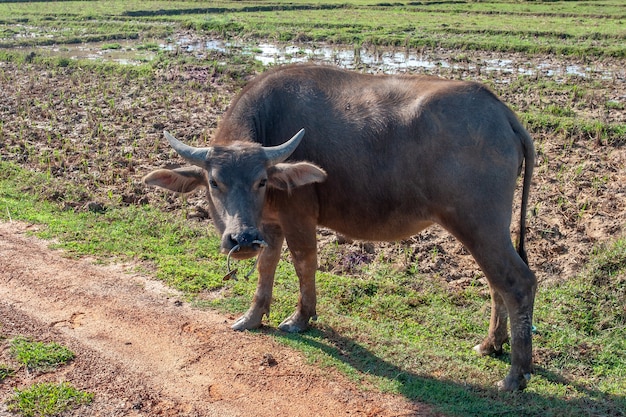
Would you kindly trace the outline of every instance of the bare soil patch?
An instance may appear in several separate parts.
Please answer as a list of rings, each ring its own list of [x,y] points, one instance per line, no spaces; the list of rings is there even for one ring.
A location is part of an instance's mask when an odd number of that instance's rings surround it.
[[[78,416],[331,416],[394,416],[403,415],[436,416],[429,407],[401,398],[359,388],[336,371],[311,366],[302,355],[277,343],[263,333],[233,332],[227,324],[233,319],[213,312],[194,309],[182,301],[176,293],[145,277],[128,273],[123,266],[98,266],[87,260],[68,259],[62,252],[48,249],[47,244],[26,234],[32,227],[17,223],[0,223],[0,334],[9,338],[22,335],[63,344],[76,353],[76,360],[55,371],[43,374],[24,370],[0,384],[0,405],[16,389],[41,381],[69,381],[79,388],[96,394],[94,403],[67,414]],[[0,361],[11,363],[5,342],[1,342]],[[0,416],[10,416],[3,403],[0,407]]]

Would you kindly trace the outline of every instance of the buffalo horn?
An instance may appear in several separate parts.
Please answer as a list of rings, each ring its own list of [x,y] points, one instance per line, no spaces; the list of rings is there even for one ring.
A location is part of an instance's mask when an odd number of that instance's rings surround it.
[[[264,147],[265,154],[267,159],[270,163],[270,165],[274,165],[282,162],[286,160],[295,150],[299,144],[306,130],[302,129],[297,133],[288,141],[280,145],[272,147]]]
[[[211,148],[197,148],[189,146],[181,142],[175,138],[168,132],[164,130],[164,135],[170,144],[178,154],[190,163],[197,166],[204,167],[207,159],[210,153]]]

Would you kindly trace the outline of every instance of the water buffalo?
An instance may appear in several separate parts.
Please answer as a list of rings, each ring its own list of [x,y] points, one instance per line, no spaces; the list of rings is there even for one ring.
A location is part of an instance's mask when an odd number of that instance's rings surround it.
[[[472,82],[446,80],[428,76],[371,75],[345,71],[328,65],[306,65],[284,66],[262,74],[248,84],[235,99],[223,117],[210,147],[196,148],[183,144],[165,132],[169,144],[193,167],[153,171],[144,178],[145,183],[184,193],[204,186],[207,190],[211,218],[221,234],[221,250],[240,260],[258,255],[259,280],[250,309],[231,326],[237,330],[258,328],[270,310],[274,277],[284,239],[288,245],[301,287],[296,311],[279,326],[287,332],[302,332],[316,316],[315,274],[317,266],[316,229],[319,224],[356,239],[387,241],[404,239],[437,222],[461,241],[472,254],[488,279],[492,300],[488,335],[475,349],[481,354],[499,353],[508,339],[507,320],[511,323],[511,370],[498,384],[501,390],[524,389],[531,372],[531,327],[537,280],[529,268],[524,246],[526,211],[535,155],[532,140],[512,111],[485,86]],[[524,173],[518,246],[515,250],[510,233],[514,189],[524,166]]]

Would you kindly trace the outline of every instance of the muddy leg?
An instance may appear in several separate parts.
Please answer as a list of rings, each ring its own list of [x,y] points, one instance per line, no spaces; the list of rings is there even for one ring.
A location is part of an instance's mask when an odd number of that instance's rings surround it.
[[[262,323],[263,316],[269,316],[271,303],[275,272],[280,258],[284,238],[280,227],[276,226],[264,228],[263,234],[268,245],[260,254],[257,268],[259,275],[258,283],[251,306],[246,313],[235,322],[231,327],[235,330],[239,330],[254,329],[260,327]]]
[[[497,384],[499,389],[505,391],[512,391],[525,388],[532,372],[532,325],[534,301],[536,290],[536,277],[527,267],[520,272],[521,279],[518,287],[508,289],[508,291],[502,290],[503,297],[509,313],[511,326],[511,368],[507,377]]]
[[[535,276],[513,247],[509,232],[510,218],[505,216],[498,217],[498,212],[488,217],[492,220],[488,226],[478,221],[474,224],[467,218],[448,226],[450,231],[465,244],[483,271],[489,283],[492,297],[492,308],[489,332],[486,339],[476,349],[481,355],[499,351],[506,338],[506,322],[507,312],[510,321],[511,333],[510,343],[511,347],[511,368],[506,378],[498,383],[499,390],[512,391],[525,388],[532,371],[532,342],[531,335],[533,308],[537,282]]]
[[[532,339],[531,334],[534,300],[536,289],[536,279],[533,273],[515,251],[509,239],[509,245],[494,246],[488,251],[480,251],[476,253],[475,257],[486,275],[492,291],[494,310],[488,338],[479,346],[487,351],[501,346],[506,334],[506,321],[502,322],[506,315],[502,308],[502,303],[506,307],[511,325],[511,368],[506,378],[498,383],[498,389],[506,391],[512,391],[525,388],[532,371]]]
[[[491,298],[491,315],[488,335],[481,344],[475,346],[473,349],[481,355],[499,354],[502,353],[502,346],[508,339],[507,323],[508,317],[508,312],[500,294],[490,286]]]

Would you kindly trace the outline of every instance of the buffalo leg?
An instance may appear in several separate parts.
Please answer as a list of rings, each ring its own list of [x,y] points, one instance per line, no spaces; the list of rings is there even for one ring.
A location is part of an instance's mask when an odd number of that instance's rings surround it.
[[[512,391],[525,388],[528,380],[530,379],[532,370],[532,326],[534,299],[536,290],[536,280],[533,273],[528,269],[522,276],[524,291],[520,292],[514,289],[510,289],[504,292],[504,298],[510,315],[511,331],[511,368],[506,378],[498,383],[498,389],[505,391]]]
[[[490,286],[491,298],[491,315],[488,335],[481,344],[475,346],[474,349],[476,351],[481,355],[500,354],[502,351],[502,346],[508,339],[508,332],[507,328],[508,314],[506,307],[499,293]]]
[[[297,234],[293,235],[286,235],[288,245],[293,259],[293,263],[299,280],[300,292],[296,311],[279,325],[280,329],[287,332],[301,332],[307,329],[311,318],[316,319],[316,294],[315,275],[317,267],[317,252],[316,231],[315,224],[311,224],[306,227],[299,228]]]
[[[499,390],[512,391],[525,388],[532,371],[532,338],[531,334],[534,300],[536,289],[536,277],[516,252],[508,237],[507,242],[500,241],[500,245],[475,245],[473,254],[475,258],[485,273],[491,287],[495,312],[492,312],[492,319],[497,321],[490,324],[490,333],[487,338],[487,343],[499,345],[506,331],[506,321],[502,322],[505,316],[501,306],[502,301],[509,315],[511,331],[511,368],[506,378],[498,383]],[[484,343],[480,346],[486,349],[490,349]]]
[[[489,283],[492,297],[492,310],[489,334],[476,350],[482,354],[496,352],[506,338],[506,317],[508,312],[511,332],[511,367],[507,377],[498,383],[498,389],[505,391],[512,391],[525,388],[532,371],[532,341],[531,334],[534,300],[537,282],[533,273],[514,249],[509,232],[510,217],[503,215],[503,210],[490,213],[482,212],[480,219],[467,216],[462,219],[447,219],[446,228],[462,242],[472,254],[484,273]],[[485,219],[490,219],[489,224],[485,224]]]
[[[259,259],[257,268],[259,275],[258,283],[251,306],[246,313],[237,320],[231,327],[235,330],[241,330],[254,329],[260,327],[262,323],[263,316],[269,316],[272,296],[275,272],[279,261],[282,249],[282,244],[284,239],[282,231],[279,226],[266,226],[263,230],[263,234],[268,246],[258,255]]]

